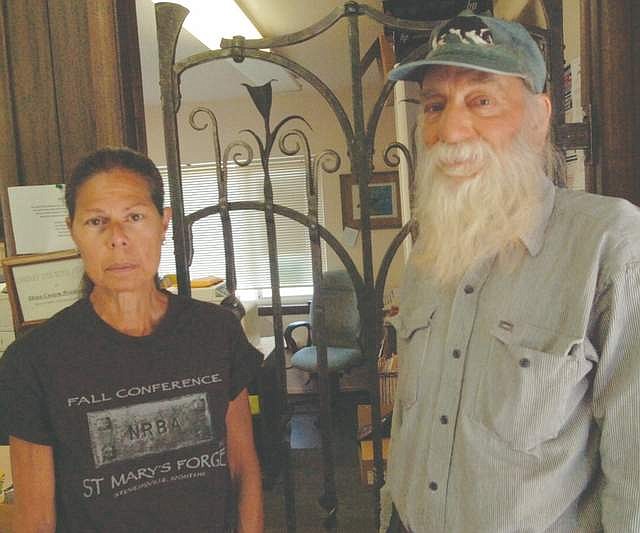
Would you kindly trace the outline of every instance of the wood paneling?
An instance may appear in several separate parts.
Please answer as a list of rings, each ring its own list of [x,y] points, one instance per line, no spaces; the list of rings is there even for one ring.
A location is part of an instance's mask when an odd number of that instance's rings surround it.
[[[147,154],[147,148],[140,53],[140,49],[135,2],[130,0],[115,0],[115,9],[114,18],[116,26],[116,34],[118,38],[118,46],[121,93],[122,97],[122,112],[126,119],[123,124],[124,130],[124,144]]]
[[[90,60],[95,104],[97,145],[125,145],[146,153],[146,137],[144,123],[144,110],[135,3],[130,0],[95,0],[87,4],[87,16],[89,27]]]
[[[596,133],[593,119],[597,111],[597,102],[593,100],[592,89],[592,82],[599,65],[592,65],[593,55],[590,48],[600,45],[597,42],[599,36],[591,34],[592,26],[592,15],[590,2],[582,2],[580,6],[580,51],[581,73],[580,81],[581,87],[581,103],[587,119],[591,122],[591,149],[585,152],[585,187],[587,191],[594,192],[601,190],[601,185],[597,183],[598,177],[596,171],[596,161],[599,156],[596,150]]]
[[[638,41],[640,37],[637,18],[639,9],[635,0],[591,0],[590,30],[587,36],[590,40],[590,89],[594,130],[594,161],[597,192],[608,195],[624,197],[640,206],[640,170],[638,164],[639,150],[637,141],[640,92],[638,85]]]
[[[633,93],[631,103],[632,108],[631,112],[633,127],[633,132],[632,136],[634,140],[633,153],[633,164],[632,166],[634,174],[632,178],[636,186],[636,196],[635,203],[640,205],[640,2],[632,2],[630,16],[632,37],[631,37],[632,77],[630,83],[633,89]]]
[[[15,137],[15,131],[13,111],[13,106],[9,105],[12,100],[11,84],[9,64],[9,57],[7,48],[6,19],[5,6],[0,7],[0,101],[6,104],[0,106],[0,131],[4,132],[2,137],[3,141],[0,145],[0,169],[5,186],[0,188],[0,204],[2,213],[8,213],[8,200],[6,186],[17,186],[18,166]],[[8,252],[13,253],[15,249],[13,234],[10,223],[5,224],[3,219],[3,238]]]
[[[91,75],[94,83],[93,94],[96,104],[96,113],[97,119],[96,130],[97,142],[98,146],[109,145],[119,145],[123,143],[123,126],[121,113],[114,113],[113,109],[122,110],[121,89],[117,48],[117,37],[115,33],[114,10],[114,3],[110,0],[96,0],[87,4],[87,12],[91,37],[89,45]]]
[[[81,9],[77,1],[69,0],[48,0],[48,6],[50,35],[52,52],[52,65],[54,78],[62,169],[62,181],[71,171],[78,159],[95,148],[97,139],[96,131],[98,122],[96,118],[98,108],[103,115],[108,111],[117,116],[107,102],[97,101],[94,95],[94,84],[100,85],[103,80],[95,80],[91,74],[90,44],[94,38],[89,39],[91,29],[88,24],[86,9]],[[93,5],[92,0],[85,5]]]
[[[20,184],[57,183],[63,178],[58,126],[56,94],[51,56],[52,54],[49,30],[47,3],[40,0],[9,0],[6,4],[7,35],[6,42],[9,59],[12,100],[9,104],[13,108],[18,167],[18,176],[16,181]]]

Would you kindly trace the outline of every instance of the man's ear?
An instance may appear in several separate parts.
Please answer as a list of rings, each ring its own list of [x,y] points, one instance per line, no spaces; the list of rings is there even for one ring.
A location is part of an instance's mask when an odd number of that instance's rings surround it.
[[[546,93],[539,94],[539,96],[542,101],[542,104],[544,108],[544,114],[546,121],[546,126],[548,130],[549,124],[551,119],[552,111],[552,107],[551,100],[550,96]]]
[[[552,114],[552,107],[551,100],[548,94],[544,93],[540,93],[533,96],[535,100],[535,115],[531,128],[534,143],[540,147],[544,146],[546,140],[549,134]]]

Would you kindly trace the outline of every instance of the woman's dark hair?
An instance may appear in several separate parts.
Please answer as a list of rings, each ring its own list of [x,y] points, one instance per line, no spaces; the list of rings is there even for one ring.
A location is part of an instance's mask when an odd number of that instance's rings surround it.
[[[155,164],[146,155],[124,147],[112,148],[106,147],[92,153],[80,160],[72,172],[66,184],[65,193],[65,200],[70,219],[73,220],[75,213],[77,191],[83,183],[98,173],[119,169],[129,170],[138,174],[147,181],[152,201],[161,215],[163,211],[164,195],[164,189],[161,176]]]

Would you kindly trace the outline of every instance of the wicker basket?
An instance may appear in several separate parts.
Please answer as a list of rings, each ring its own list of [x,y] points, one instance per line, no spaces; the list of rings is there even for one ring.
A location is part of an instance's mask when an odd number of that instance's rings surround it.
[[[388,372],[379,374],[379,383],[380,405],[381,411],[383,414],[389,412],[393,409],[393,405],[397,386],[398,376],[398,372]]]
[[[396,392],[398,379],[397,362],[397,355],[394,354],[391,358],[380,358],[378,362],[378,380],[381,415],[383,416],[392,410]]]

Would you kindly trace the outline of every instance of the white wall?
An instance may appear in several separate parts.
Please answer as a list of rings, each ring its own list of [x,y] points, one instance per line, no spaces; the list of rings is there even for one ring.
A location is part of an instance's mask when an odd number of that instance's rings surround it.
[[[565,60],[569,61],[575,58],[579,58],[581,53],[580,38],[581,2],[578,0],[563,0],[563,13],[565,48]]]

